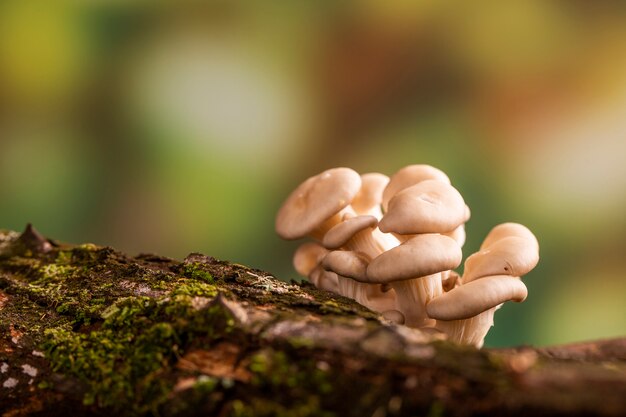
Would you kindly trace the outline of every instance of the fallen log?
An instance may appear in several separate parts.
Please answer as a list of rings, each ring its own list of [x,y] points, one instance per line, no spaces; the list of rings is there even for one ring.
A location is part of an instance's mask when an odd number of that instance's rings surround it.
[[[267,272],[193,253],[183,261],[147,254],[131,257],[107,247],[63,244],[48,240],[29,226],[23,234],[0,230],[0,416],[120,415],[191,416],[407,416],[534,415],[619,416],[626,414],[626,338],[545,348],[475,349],[446,342],[441,336],[386,322],[382,317],[346,298],[314,288],[306,283],[282,282]]]

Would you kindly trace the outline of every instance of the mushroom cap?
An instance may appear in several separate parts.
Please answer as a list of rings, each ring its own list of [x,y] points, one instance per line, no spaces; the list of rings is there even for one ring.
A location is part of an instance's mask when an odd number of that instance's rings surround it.
[[[464,224],[462,224],[450,232],[445,233],[443,234],[449,237],[450,237],[456,241],[460,247],[464,247],[463,246],[466,240],[466,233]]]
[[[515,236],[510,236],[498,240],[481,250],[468,257],[465,262],[463,280],[467,283],[482,277],[494,275],[508,275],[520,277],[531,271],[537,264],[539,260],[539,256],[538,249],[532,241],[528,239]]]
[[[450,184],[450,180],[444,172],[432,166],[423,164],[417,164],[404,167],[396,172],[390,179],[388,184],[384,190],[382,196],[382,205],[384,210],[386,210],[389,202],[394,195],[406,188],[425,180],[437,180],[445,183]]]
[[[376,283],[386,283],[403,280],[418,278],[449,270],[457,267],[462,259],[461,249],[455,241],[449,237],[437,234],[422,234],[414,237],[400,245],[381,254],[370,262],[367,268],[367,282]]]
[[[332,251],[327,254],[322,261],[321,265],[325,270],[334,272],[341,276],[352,278],[360,282],[366,282],[366,272],[370,259],[364,254],[359,252],[338,250],[340,251]]]
[[[393,323],[400,324],[404,324],[405,320],[405,317],[403,313],[397,310],[393,309],[390,310],[382,311],[381,316],[382,314],[383,318]]]
[[[370,228],[372,229],[376,227],[378,223],[376,217],[368,215],[363,215],[359,216],[346,218],[343,222],[339,223],[330,229],[323,238],[323,246],[328,249],[336,249],[342,247],[355,235],[365,229]]]
[[[467,319],[499,305],[507,301],[522,302],[527,296],[527,288],[519,278],[506,275],[499,275],[486,277],[457,287],[431,300],[426,307],[427,314],[431,318],[445,321]]]
[[[324,290],[333,292],[338,294],[339,292],[338,275],[331,271],[327,271],[320,266],[322,265],[317,265],[311,272],[309,276],[309,280],[318,288]]]
[[[293,261],[294,268],[301,276],[308,276],[321,261],[328,252],[324,247],[317,243],[312,242],[308,242],[299,246],[294,254]]]
[[[351,204],[357,214],[369,214],[373,211],[380,212],[383,192],[390,180],[386,175],[379,173],[368,173],[361,175],[361,187]]]
[[[352,200],[359,190],[361,185],[360,175],[350,168],[333,168],[307,179],[290,194],[277,213],[275,224],[276,233],[282,238],[290,240],[302,238],[314,230],[325,221],[349,205]]]
[[[384,232],[394,232],[400,234],[440,233],[451,232],[465,221],[467,215],[465,202],[459,192],[449,184],[436,180],[426,180],[407,188],[395,195],[389,202],[388,209],[379,223],[380,230]]]
[[[534,234],[525,226],[518,223],[509,222],[500,224],[491,229],[481,245],[480,250],[484,249],[491,245],[495,242],[505,237],[516,236],[521,238],[525,238],[533,242],[538,249],[539,245],[538,242]]]

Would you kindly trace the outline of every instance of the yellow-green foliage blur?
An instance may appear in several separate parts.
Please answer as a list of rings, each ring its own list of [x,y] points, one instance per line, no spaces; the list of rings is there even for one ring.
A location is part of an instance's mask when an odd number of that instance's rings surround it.
[[[0,3],[0,228],[20,229],[31,221],[45,234],[62,240],[110,245],[129,252],[150,251],[180,258],[193,250],[269,270],[282,279],[298,279],[290,260],[298,242],[282,242],[273,232],[274,214],[288,193],[305,178],[333,166],[348,166],[362,173],[376,171],[389,175],[404,165],[423,162],[446,171],[472,210],[464,256],[475,251],[490,228],[503,221],[520,221],[536,233],[541,245],[541,264],[525,278],[530,293],[526,303],[505,306],[497,314],[486,345],[549,344],[626,334],[626,9],[620,2],[547,1],[543,0],[454,2],[438,1],[208,1],[4,1]]]

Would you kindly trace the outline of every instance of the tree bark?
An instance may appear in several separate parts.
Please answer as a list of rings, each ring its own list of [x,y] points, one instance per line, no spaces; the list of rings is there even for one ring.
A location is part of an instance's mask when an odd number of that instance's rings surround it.
[[[306,283],[284,283],[266,272],[192,253],[182,262],[154,255],[127,256],[108,247],[63,245],[45,238],[29,227],[23,234],[0,230],[0,412],[2,416],[120,415],[195,416],[394,416],[545,415],[620,416],[626,414],[626,338],[546,348],[476,349],[448,343],[440,336],[390,323],[351,300],[319,290]]]

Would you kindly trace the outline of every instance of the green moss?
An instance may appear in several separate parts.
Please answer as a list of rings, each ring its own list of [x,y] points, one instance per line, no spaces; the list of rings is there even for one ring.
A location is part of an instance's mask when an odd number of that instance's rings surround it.
[[[147,297],[125,297],[102,312],[103,321],[100,327],[87,333],[79,333],[66,326],[50,329],[45,332],[47,339],[43,347],[54,371],[77,378],[89,387],[82,402],[138,415],[148,412],[155,412],[166,399],[175,382],[165,377],[171,370],[176,360],[193,341],[202,339],[206,342],[232,331],[232,318],[218,305],[210,305],[205,309],[197,310],[192,307],[191,297],[187,295],[179,295],[172,297],[153,298]],[[207,391],[211,386],[211,381],[206,380],[198,388]],[[132,410],[119,410],[117,406],[135,404]]]
[[[175,286],[175,288],[172,293],[174,295],[202,296],[207,297],[213,297],[217,295],[218,291],[217,287],[213,285],[204,282],[190,281],[186,280],[185,282],[181,282],[180,284]]]
[[[59,265],[63,265],[71,263],[72,259],[72,251],[66,250],[59,250],[59,251],[56,258],[55,263]]]
[[[254,374],[251,384],[257,388],[263,395],[253,398],[249,403],[237,402],[233,403],[233,416],[269,416],[273,415],[284,416],[330,416],[334,414],[323,412],[323,401],[333,390],[334,376],[327,370],[320,369],[313,358],[293,357],[286,352],[267,349],[252,356],[249,370]],[[281,398],[281,392],[290,392],[291,403],[285,404],[275,399]]]
[[[210,283],[214,282],[213,276],[207,271],[203,267],[202,263],[193,262],[195,263],[188,263],[184,264],[182,274],[190,278],[204,281]]]
[[[49,264],[41,267],[40,270],[41,276],[41,280],[55,280],[64,279],[69,277],[76,272],[76,268],[71,266],[65,265]]]

